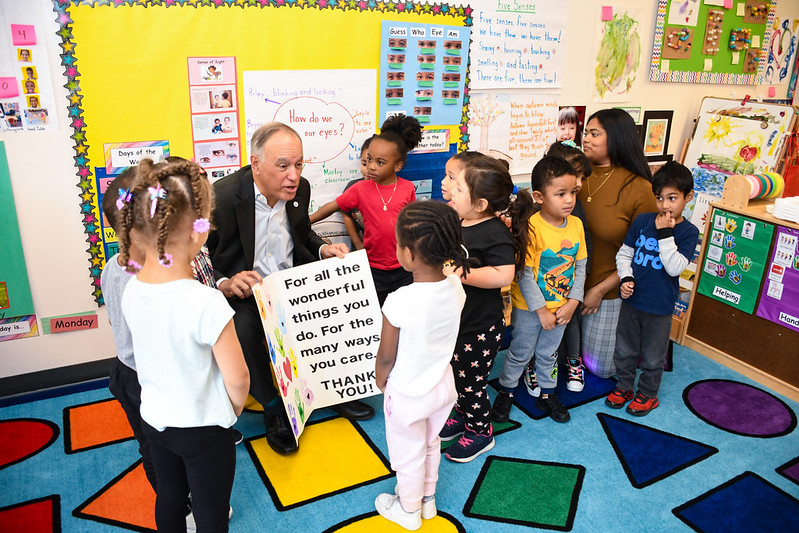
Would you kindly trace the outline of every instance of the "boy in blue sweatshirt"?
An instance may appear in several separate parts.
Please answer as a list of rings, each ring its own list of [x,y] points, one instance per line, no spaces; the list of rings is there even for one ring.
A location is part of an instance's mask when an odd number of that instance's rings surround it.
[[[654,175],[652,186],[659,212],[640,214],[633,222],[623,244],[616,257],[622,303],[616,335],[614,362],[616,367],[617,387],[606,399],[606,405],[619,410],[632,398],[626,412],[636,416],[644,416],[659,405],[657,395],[662,377],[669,340],[673,308],[679,292],[678,278],[693,257],[698,238],[698,229],[681,215],[684,207],[693,197],[693,178],[690,170],[677,162],[668,162]],[[641,370],[637,394],[633,392],[638,366]]]

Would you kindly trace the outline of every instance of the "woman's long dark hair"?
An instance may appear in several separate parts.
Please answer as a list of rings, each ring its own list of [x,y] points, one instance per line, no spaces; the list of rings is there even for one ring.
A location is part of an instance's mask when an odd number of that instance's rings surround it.
[[[598,111],[591,115],[586,123],[595,118],[599,121],[606,133],[607,139],[607,151],[611,164],[615,166],[622,166],[634,174],[643,177],[652,183],[652,174],[643,151],[643,147],[632,118],[626,111],[616,108],[611,108]],[[623,189],[633,182],[634,177],[629,177],[621,187],[617,199],[618,203]]]
[[[611,163],[616,166],[622,166],[651,182],[652,176],[648,163],[644,155],[643,148],[632,117],[622,109],[611,108],[597,111],[589,117],[589,121],[596,118],[607,133],[607,150]]]

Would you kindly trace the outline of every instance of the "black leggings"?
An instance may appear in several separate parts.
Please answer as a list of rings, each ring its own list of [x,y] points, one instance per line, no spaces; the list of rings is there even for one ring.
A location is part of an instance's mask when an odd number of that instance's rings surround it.
[[[229,504],[235,473],[235,445],[231,428],[212,426],[185,428],[167,428],[160,433],[144,421],[144,430],[150,440],[150,450],[158,481],[155,514],[156,523],[159,533],[186,532],[185,504],[190,491],[193,512],[198,531],[207,532],[227,532]]]

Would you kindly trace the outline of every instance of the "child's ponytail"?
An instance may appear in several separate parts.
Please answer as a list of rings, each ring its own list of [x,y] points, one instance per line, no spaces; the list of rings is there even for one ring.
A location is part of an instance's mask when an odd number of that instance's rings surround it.
[[[415,148],[421,141],[422,137],[422,126],[416,118],[411,116],[396,115],[388,118],[382,125],[380,134],[372,138],[381,138],[395,144],[404,164],[407,157],[408,152]]]
[[[130,202],[124,205],[121,213],[120,242],[122,263],[129,263],[128,249],[130,245],[131,233],[135,231],[140,238],[154,242],[159,262],[164,266],[172,266],[172,257],[165,250],[172,231],[183,224],[189,219],[193,221],[203,217],[203,213],[210,212],[213,200],[212,190],[208,181],[202,176],[198,165],[186,160],[155,164],[149,159],[143,159],[138,166],[137,177],[130,189]],[[134,270],[129,266],[128,271]]]
[[[511,195],[507,210],[504,213],[511,222],[510,230],[515,242],[515,279],[520,279],[524,271],[527,252],[530,238],[529,225],[529,219],[534,214],[535,204],[531,195],[526,189],[515,186]]]

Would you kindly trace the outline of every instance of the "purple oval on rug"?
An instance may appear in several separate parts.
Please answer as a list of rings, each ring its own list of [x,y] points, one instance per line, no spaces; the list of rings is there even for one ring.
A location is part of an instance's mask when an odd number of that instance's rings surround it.
[[[787,404],[772,394],[750,385],[734,381],[713,379],[694,382],[683,391],[683,398],[686,406],[698,417],[709,424],[723,430],[740,435],[764,438],[777,437],[790,433],[797,425],[796,415]]]

